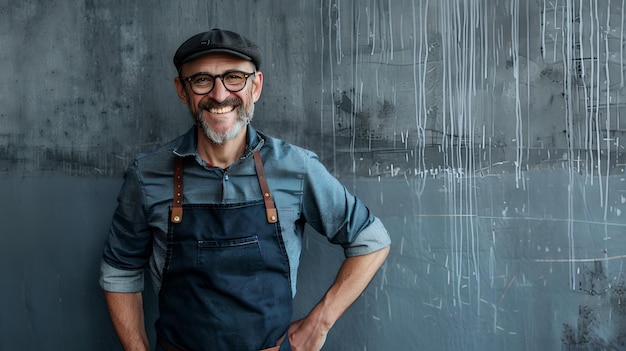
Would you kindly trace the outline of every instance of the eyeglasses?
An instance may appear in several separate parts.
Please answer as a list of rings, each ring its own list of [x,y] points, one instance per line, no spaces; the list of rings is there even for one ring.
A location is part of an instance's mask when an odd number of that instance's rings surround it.
[[[247,73],[239,71],[230,71],[220,75],[212,75],[207,73],[201,72],[188,77],[180,77],[180,79],[188,82],[193,92],[198,95],[205,95],[211,92],[214,88],[216,79],[220,78],[225,88],[231,92],[237,92],[243,90],[249,77],[254,75],[257,72]]]

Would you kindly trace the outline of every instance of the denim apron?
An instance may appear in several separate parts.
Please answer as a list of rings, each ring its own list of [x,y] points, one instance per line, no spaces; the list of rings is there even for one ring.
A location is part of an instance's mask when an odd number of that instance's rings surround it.
[[[282,237],[275,207],[267,185],[260,155],[258,151],[253,154],[258,177],[264,199],[248,203],[222,205],[182,204],[183,157],[177,157],[174,176],[174,193],[168,237],[166,258],[161,289],[159,293],[159,317],[155,325],[158,338],[157,350],[224,350],[231,351],[290,350],[288,338],[282,341],[287,332],[292,314],[292,301],[288,259]]]

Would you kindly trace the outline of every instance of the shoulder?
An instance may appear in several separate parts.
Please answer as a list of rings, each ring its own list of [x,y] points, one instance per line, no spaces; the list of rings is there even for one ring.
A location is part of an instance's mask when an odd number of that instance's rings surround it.
[[[131,168],[136,168],[137,172],[152,171],[167,170],[171,171],[174,160],[177,154],[180,155],[187,155],[190,151],[188,149],[194,150],[196,147],[190,147],[191,144],[195,144],[195,135],[193,127],[190,131],[173,139],[158,147],[158,148],[143,152],[136,156],[132,165]]]
[[[261,132],[257,132],[259,136],[264,142],[263,147],[261,150],[263,156],[269,159],[275,159],[285,161],[298,161],[306,163],[311,159],[317,159],[317,155],[312,151],[285,141],[281,139],[265,134]]]

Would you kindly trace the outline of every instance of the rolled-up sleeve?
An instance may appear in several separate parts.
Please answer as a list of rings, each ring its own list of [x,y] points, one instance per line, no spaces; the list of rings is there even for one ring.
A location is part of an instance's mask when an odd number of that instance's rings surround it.
[[[348,245],[344,245],[344,253],[346,257],[353,257],[368,254],[379,250],[389,246],[391,242],[390,237],[386,229],[380,219],[374,216],[374,221],[372,222],[360,232],[353,242]]]
[[[141,184],[135,163],[127,171],[124,178],[124,182],[118,197],[118,205],[113,216],[112,222],[104,249],[100,273],[100,285],[105,291],[124,292],[137,292],[143,290],[144,272],[151,254],[152,244],[152,233],[147,223],[144,205],[144,199]]]
[[[144,269],[129,270],[116,268],[110,265],[103,259],[101,262],[100,271],[100,284],[103,290],[112,292],[131,293],[143,291],[144,287]]]
[[[314,153],[309,153],[306,176],[303,192],[303,216],[305,221],[318,232],[326,236],[329,242],[343,246],[345,257],[350,257],[368,254],[379,250],[390,245],[390,237],[382,222],[374,216],[365,204],[358,198],[353,195],[333,176],[329,173]]]

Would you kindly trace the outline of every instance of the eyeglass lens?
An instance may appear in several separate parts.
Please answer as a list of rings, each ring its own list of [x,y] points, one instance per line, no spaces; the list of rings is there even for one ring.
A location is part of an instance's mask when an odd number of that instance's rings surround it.
[[[217,78],[221,78],[223,84],[226,89],[232,92],[237,92],[243,89],[245,86],[247,79],[250,75],[243,72],[233,71],[234,72],[229,72],[222,75],[212,75],[205,73],[199,73],[187,78],[194,92],[200,95],[209,93],[213,89]]]

